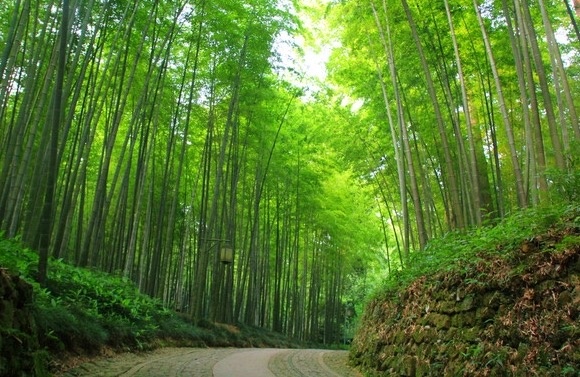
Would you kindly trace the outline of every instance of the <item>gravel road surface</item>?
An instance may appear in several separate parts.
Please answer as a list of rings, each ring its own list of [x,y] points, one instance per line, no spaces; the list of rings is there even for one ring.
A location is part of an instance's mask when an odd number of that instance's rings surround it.
[[[307,349],[259,349],[209,348],[205,349],[195,348],[164,348],[152,352],[137,354],[124,354],[85,363],[63,374],[64,377],[83,376],[108,377],[183,377],[187,376],[200,377],[362,377],[360,373],[348,366],[347,361],[347,351],[338,351]]]

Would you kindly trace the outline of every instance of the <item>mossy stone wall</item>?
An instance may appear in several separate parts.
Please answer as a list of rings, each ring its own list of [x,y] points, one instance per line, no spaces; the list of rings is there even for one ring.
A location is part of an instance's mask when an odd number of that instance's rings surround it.
[[[0,268],[0,376],[8,376],[12,377],[23,376],[40,376],[45,375],[46,352],[39,350],[38,340],[32,307],[33,293],[32,286],[19,277],[9,274],[7,270]]]
[[[369,304],[351,348],[351,360],[371,376],[580,376],[580,243],[569,245],[563,250],[556,246],[565,234],[551,240],[539,242],[546,244],[533,250],[522,248],[510,256],[484,255],[480,261],[464,268],[422,277],[400,291],[386,293]]]

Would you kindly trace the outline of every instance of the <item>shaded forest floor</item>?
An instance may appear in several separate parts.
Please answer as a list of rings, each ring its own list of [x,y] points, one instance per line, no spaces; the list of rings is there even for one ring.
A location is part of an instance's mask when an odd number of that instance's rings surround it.
[[[433,242],[423,254],[414,256],[414,266],[389,280],[384,290],[367,305],[362,322],[351,349],[351,360],[370,375],[425,376],[579,376],[580,369],[580,206],[520,212],[497,225],[478,229],[468,234],[452,234]]]
[[[107,357],[117,353],[146,351],[168,346],[209,347],[251,347],[296,348],[304,345],[281,334],[255,327],[239,324],[232,325],[201,321],[193,322],[190,318],[163,307],[159,301],[139,293],[135,285],[126,279],[92,270],[77,268],[58,260],[51,260],[47,286],[41,288],[34,280],[38,261],[37,254],[22,247],[19,242],[0,237],[0,376],[31,375],[42,376],[68,369],[93,358]]]

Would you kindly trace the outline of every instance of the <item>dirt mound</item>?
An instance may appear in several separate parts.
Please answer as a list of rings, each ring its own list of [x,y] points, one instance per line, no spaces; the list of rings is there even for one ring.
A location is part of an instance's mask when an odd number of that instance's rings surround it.
[[[498,250],[480,255],[478,261],[459,266],[453,271],[420,278],[402,291],[386,293],[383,297],[376,299],[366,308],[360,329],[353,342],[350,359],[372,375],[423,376],[505,376],[576,376],[580,374],[580,228],[572,224],[525,241],[514,250]]]

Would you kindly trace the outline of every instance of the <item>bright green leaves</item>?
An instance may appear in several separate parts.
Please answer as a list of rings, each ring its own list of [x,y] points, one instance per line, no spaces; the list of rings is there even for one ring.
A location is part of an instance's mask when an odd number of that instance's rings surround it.
[[[569,51],[571,43],[560,35],[572,30],[562,2],[539,1],[533,8],[523,2],[455,1],[437,2],[374,0],[332,2],[327,17],[341,45],[334,50],[328,66],[332,83],[347,98],[363,99],[365,105],[352,116],[360,156],[357,171],[380,189],[382,202],[386,205],[385,217],[397,223],[393,228],[406,229],[400,237],[423,247],[425,243],[412,240],[431,238],[448,230],[481,224],[485,216],[503,216],[510,208],[546,200],[545,167],[559,166],[560,145],[573,145],[572,132],[578,134],[574,109],[579,105],[570,98],[578,89],[574,67],[559,66],[556,61],[560,51]],[[550,28],[558,31],[558,43],[549,44]],[[482,30],[476,29],[478,10],[482,17]],[[545,152],[546,166],[539,161]],[[532,52],[537,43],[540,53]],[[542,18],[543,5],[548,15]],[[564,89],[568,82],[571,90]]]
[[[348,249],[353,248],[355,253],[368,249],[376,248],[380,238],[378,231],[380,227],[379,220],[375,211],[375,205],[370,194],[350,170],[341,172],[334,172],[325,178],[322,184],[319,200],[321,210],[318,213],[317,220],[322,228],[326,230],[333,240],[338,244]]]

